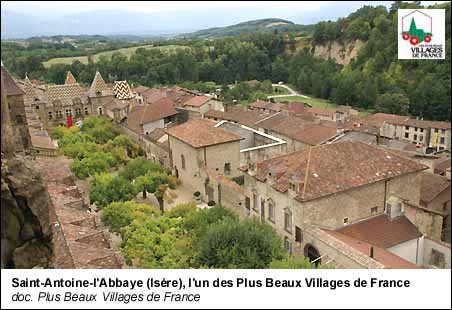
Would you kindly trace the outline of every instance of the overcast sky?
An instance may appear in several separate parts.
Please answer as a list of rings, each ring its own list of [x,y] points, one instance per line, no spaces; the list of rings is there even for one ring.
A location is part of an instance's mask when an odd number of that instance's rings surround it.
[[[272,9],[270,11],[285,11],[289,12],[293,10],[298,9],[305,11],[314,11],[323,7],[327,8],[332,2],[342,2],[340,1],[1,1],[2,9],[6,9],[18,13],[37,16],[68,15],[84,11],[116,9],[139,12],[161,12],[182,11],[187,10],[192,11],[197,9],[216,8],[251,8],[255,7]],[[436,2],[446,2],[444,1],[422,1],[423,4],[432,4]],[[373,2],[371,1],[355,1],[363,4]],[[350,1],[341,1],[346,5],[350,5]],[[393,1],[387,1],[386,4],[390,5]],[[385,1],[374,1],[380,3]]]

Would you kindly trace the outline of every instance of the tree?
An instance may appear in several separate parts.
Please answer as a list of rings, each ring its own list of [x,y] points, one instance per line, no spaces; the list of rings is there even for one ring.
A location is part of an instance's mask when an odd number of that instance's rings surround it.
[[[217,224],[209,226],[204,236],[202,236],[199,245],[199,252],[196,258],[197,262],[200,266],[205,266],[213,268],[267,268],[272,260],[281,259],[285,254],[281,240],[272,227],[267,224],[262,224],[255,220],[248,219],[241,221],[235,219],[227,218]]]
[[[394,114],[407,115],[409,110],[409,99],[405,94],[401,93],[387,93],[377,97],[376,103],[376,107],[379,112]]]
[[[101,173],[93,177],[90,183],[91,188],[90,195],[90,200],[98,206],[102,208],[115,201],[127,201],[133,199],[137,193],[134,187],[131,182],[124,178],[119,176],[115,176],[111,174],[105,173]]]
[[[140,218],[144,219],[158,215],[159,211],[156,207],[145,204],[140,204],[133,201],[126,201],[122,202],[113,202],[108,205],[102,209],[101,218],[103,223],[108,226],[110,231],[120,233],[121,229],[131,224],[134,219]]]
[[[130,181],[131,181],[150,172],[156,172],[160,173],[166,171],[162,166],[158,164],[148,160],[142,157],[138,157],[129,161],[127,164],[119,173],[120,176]]]

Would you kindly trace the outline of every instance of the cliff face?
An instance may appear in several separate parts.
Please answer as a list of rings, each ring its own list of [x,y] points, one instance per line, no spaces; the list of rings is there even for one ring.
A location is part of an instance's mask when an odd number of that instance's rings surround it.
[[[49,212],[50,200],[42,179],[29,165],[30,159],[18,155],[6,159],[2,158],[1,173],[1,268],[26,268],[41,267],[45,268],[50,267],[49,263],[52,251],[51,233],[49,219]]]
[[[23,140],[14,136],[16,131],[12,129],[11,110],[8,104],[8,94],[14,86],[11,76],[7,77],[9,82],[3,83],[7,72],[2,67],[1,82],[1,186],[1,268],[18,268],[49,267],[52,253],[52,247],[49,209],[51,205],[50,199],[43,181],[32,165],[35,160],[22,151],[27,148],[14,142]],[[16,100],[13,104],[24,104]]]
[[[360,40],[355,40],[344,43],[340,43],[337,41],[333,41],[329,42],[324,45],[317,45],[312,47],[312,51],[314,56],[319,58],[328,59],[334,59],[337,63],[345,65],[350,63],[351,60],[357,57],[358,52],[365,44],[365,42]]]

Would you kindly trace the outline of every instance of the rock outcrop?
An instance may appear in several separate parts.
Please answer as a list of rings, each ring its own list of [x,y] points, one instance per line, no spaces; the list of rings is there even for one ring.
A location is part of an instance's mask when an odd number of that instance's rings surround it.
[[[352,59],[356,59],[358,52],[365,44],[365,42],[360,40],[357,40],[344,43],[339,43],[338,41],[334,41],[328,42],[324,45],[319,45],[313,46],[311,50],[314,56],[319,58],[326,59],[334,59],[338,63],[344,65],[349,64]]]
[[[51,204],[50,199],[43,181],[39,174],[33,167],[34,158],[26,154],[24,145],[17,146],[13,141],[21,141],[26,139],[16,139],[14,135],[16,131],[12,129],[10,109],[4,82],[4,74],[7,70],[2,70],[1,81],[1,182],[1,268],[31,268],[40,267],[45,268],[50,267],[52,251],[52,245],[49,212]],[[16,100],[13,104],[18,104],[21,102]]]

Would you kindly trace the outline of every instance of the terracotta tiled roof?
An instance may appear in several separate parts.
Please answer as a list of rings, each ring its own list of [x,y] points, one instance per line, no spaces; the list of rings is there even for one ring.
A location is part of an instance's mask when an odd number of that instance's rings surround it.
[[[114,110],[120,110],[124,109],[129,106],[129,101],[115,98],[112,98],[112,100],[106,104],[105,105],[104,107],[109,110],[113,111]]]
[[[174,127],[167,129],[167,133],[171,136],[188,144],[195,148],[198,148],[213,145],[241,140],[241,137],[223,129],[214,127],[215,123],[208,120],[197,118],[199,119],[193,119]]]
[[[203,96],[196,96],[192,98],[184,103],[184,106],[199,107],[200,107],[205,104],[212,99],[211,97]]]
[[[292,102],[285,104],[281,107],[282,109],[290,112],[297,116],[309,117],[313,120],[314,119],[312,114],[309,109],[310,106],[305,103],[301,102]]]
[[[237,106],[235,107],[229,107],[226,112],[214,110],[210,110],[203,115],[207,118],[213,118],[219,120],[225,120],[237,123],[253,128],[257,128],[259,126],[255,125],[260,121],[270,116],[260,112],[256,110],[248,110],[243,107]]]
[[[125,81],[115,81],[113,85],[113,89],[114,95],[117,99],[129,99],[134,98],[134,96],[127,81],[123,80]]]
[[[104,80],[99,71],[96,71],[93,81],[88,92],[89,96],[96,97],[94,96],[102,95],[106,90],[107,92],[108,88]]]
[[[391,220],[387,215],[383,214],[383,215],[376,216],[369,219],[352,224],[338,230],[338,232],[358,240],[367,242],[385,249],[390,248],[404,242],[409,241],[421,237],[422,233],[418,229],[409,219],[404,216],[399,217]]]
[[[72,71],[68,71],[67,74],[65,81],[64,85],[65,84],[73,84],[77,83],[75,78],[71,72]]]
[[[381,127],[382,126],[384,122],[401,122],[409,118],[408,116],[404,116],[392,114],[382,113],[376,113],[372,115],[361,119],[362,123],[365,124],[377,127]]]
[[[143,86],[139,85],[141,86],[134,87],[132,90],[133,92],[142,94],[146,91],[150,89],[149,87]]]
[[[298,133],[293,138],[297,140],[305,143],[311,145],[317,145],[335,136],[337,132],[336,128],[327,127],[319,125],[309,125],[304,128]]]
[[[166,97],[166,91],[163,89],[154,88],[150,88],[142,93],[142,95],[145,99],[146,102],[150,104],[154,103],[161,99]]]
[[[259,109],[263,109],[275,112],[279,112],[283,110],[285,105],[280,103],[273,103],[265,101],[259,100],[257,100],[257,101],[250,104],[249,107],[252,108]]]
[[[300,201],[310,200],[340,192],[371,183],[427,169],[428,167],[388,151],[357,141],[345,141],[329,144],[325,144],[309,148],[282,156],[263,161],[257,164],[256,178],[261,181],[265,181],[267,177],[273,177],[276,183],[286,183],[290,181],[300,184],[296,199]]]
[[[3,76],[4,89],[7,96],[22,95],[25,93],[22,90],[16,83],[10,74],[2,64],[1,69],[1,73]]]
[[[341,241],[348,246],[358,251],[366,257],[370,256],[371,247],[373,247],[373,259],[381,264],[388,269],[414,269],[421,268],[416,265],[396,255],[385,249],[367,242],[353,238],[342,233],[337,231],[333,231],[325,229],[321,230],[325,232],[335,238]]]
[[[433,164],[434,172],[442,174],[445,173],[447,169],[451,167],[451,158],[449,157],[445,157],[447,158],[442,158],[435,160]]]
[[[445,177],[435,174],[427,172],[422,173],[421,185],[421,189],[420,204],[427,204],[429,203],[444,191],[451,186],[451,181]]]
[[[331,109],[327,109],[312,107],[313,108],[309,108],[309,112],[310,112],[315,115],[330,116],[334,116],[336,114],[336,110]]]
[[[177,114],[177,112],[174,107],[174,102],[168,98],[163,98],[158,101],[152,104],[146,104],[142,106],[137,107],[129,113],[127,123],[129,128],[138,133],[142,133],[142,125],[150,123]]]

